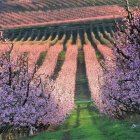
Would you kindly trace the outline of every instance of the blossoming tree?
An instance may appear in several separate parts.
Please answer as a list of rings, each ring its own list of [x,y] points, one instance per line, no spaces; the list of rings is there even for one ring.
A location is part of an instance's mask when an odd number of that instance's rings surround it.
[[[13,49],[13,44],[12,44],[10,49],[4,53],[0,54],[0,127],[0,133],[4,133],[10,129],[22,128],[23,127],[30,128],[32,127],[37,128],[43,125],[44,126],[49,126],[51,123],[51,115],[53,112],[55,115],[58,110],[57,108],[59,104],[51,94],[54,88],[53,83],[50,79],[46,78],[46,80],[42,82],[40,75],[36,75],[37,69],[36,65],[31,73],[31,71],[29,71],[29,64],[27,55],[23,54],[18,56],[16,63],[11,56],[11,53]],[[54,122],[58,123],[62,120],[61,119],[56,117]]]
[[[100,95],[100,99],[98,100],[102,100],[102,104],[99,108],[102,112],[110,116],[117,118],[124,118],[129,115],[135,114],[136,113],[140,114],[140,18],[136,11],[132,12],[131,13],[128,7],[127,9],[128,13],[128,17],[127,18],[123,20],[123,24],[121,25],[117,25],[117,30],[118,28],[117,34],[116,32],[114,36],[115,40],[115,44],[112,48],[112,50],[114,57],[111,59],[106,59],[104,66],[105,69],[103,71],[104,73],[102,77],[100,77],[100,89],[99,91]]]

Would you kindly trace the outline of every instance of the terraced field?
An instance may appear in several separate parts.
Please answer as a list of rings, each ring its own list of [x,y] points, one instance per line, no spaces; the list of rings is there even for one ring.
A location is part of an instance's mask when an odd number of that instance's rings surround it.
[[[36,1],[30,0],[22,1],[24,0],[14,0],[12,1],[8,0],[6,1],[0,1],[1,5],[0,4],[0,9],[4,11],[34,11],[32,10],[36,11],[42,9],[48,10],[53,9],[60,9],[64,8],[79,7],[94,6],[111,5],[118,5],[125,6],[126,4],[127,3],[123,0],[91,0],[78,0],[76,1],[72,0],[66,1],[68,0],[60,0],[62,1],[56,0],[52,0],[54,1],[48,0],[40,0]],[[139,5],[139,1],[135,0],[131,0],[130,3],[131,6],[134,6]]]

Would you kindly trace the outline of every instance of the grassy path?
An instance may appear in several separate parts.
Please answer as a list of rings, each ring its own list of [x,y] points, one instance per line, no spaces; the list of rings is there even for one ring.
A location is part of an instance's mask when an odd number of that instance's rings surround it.
[[[78,52],[77,68],[76,82],[75,97],[75,101],[81,101],[90,100],[90,92],[87,79],[86,75],[86,71],[84,58],[84,54],[83,49],[80,49]]]
[[[56,132],[49,132],[43,133],[35,137],[29,139],[34,140],[107,140],[104,137],[104,136],[101,131],[97,128],[95,122],[93,120],[93,116],[90,111],[88,104],[79,104],[75,106],[75,110],[74,111],[69,118],[66,119],[65,123],[61,126],[60,127]],[[94,116],[98,115],[95,112]]]
[[[140,127],[139,125],[135,128],[131,128],[131,127],[133,123],[137,124],[140,124],[139,121],[139,119],[131,120],[120,121],[116,120],[111,120],[105,117],[106,116],[101,116],[96,109],[92,104],[86,104],[79,104],[75,105],[75,109],[74,111],[69,118],[67,118],[65,122],[58,128],[58,130],[51,132],[47,132],[47,131],[36,136],[26,139],[24,137],[24,140],[140,140]]]

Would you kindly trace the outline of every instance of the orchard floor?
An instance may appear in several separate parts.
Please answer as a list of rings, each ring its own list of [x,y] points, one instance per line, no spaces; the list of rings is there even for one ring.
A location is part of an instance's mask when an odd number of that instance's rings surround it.
[[[75,109],[73,113],[66,120],[57,130],[53,130],[52,132],[44,132],[36,136],[25,139],[24,137],[24,140],[140,140],[140,122],[138,125],[139,120],[135,118],[134,120],[127,120],[123,121],[113,120],[109,119],[104,116],[101,115],[92,104],[86,103],[82,103],[80,104],[75,105]],[[136,128],[132,128],[133,123],[134,124],[136,124]]]
[[[31,137],[26,139],[24,137],[24,140],[140,140],[140,121],[139,117],[134,119],[124,120],[121,121],[117,120],[112,120],[100,114],[92,103],[84,102],[85,101],[89,101],[91,100],[90,95],[91,94],[88,86],[88,82],[87,80],[85,67],[84,56],[82,49],[78,54],[78,62],[77,66],[78,66],[76,79],[75,100],[75,108],[71,115],[68,117],[62,125],[56,128],[52,128],[51,131],[47,131],[39,134],[39,135]],[[57,63],[62,65],[64,59],[57,61],[60,63]],[[57,76],[57,72],[60,68],[59,64],[57,67],[56,74]],[[135,128],[132,128],[133,124],[137,124]],[[60,56],[62,58],[64,58],[64,56]],[[65,53],[60,54],[64,55]]]

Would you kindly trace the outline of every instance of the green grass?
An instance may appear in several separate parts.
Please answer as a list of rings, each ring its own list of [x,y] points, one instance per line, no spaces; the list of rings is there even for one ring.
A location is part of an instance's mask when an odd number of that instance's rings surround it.
[[[61,51],[58,57],[58,58],[54,72],[52,76],[51,77],[54,81],[57,77],[59,73],[64,62],[65,58],[66,51],[62,50],[64,51]]]
[[[97,50],[95,50],[96,53],[96,57],[99,62],[101,60],[104,59],[103,55]]]
[[[77,68],[76,79],[75,94],[75,101],[81,101],[90,100],[90,94],[91,96],[90,92],[87,79],[86,74],[86,70],[85,66],[84,55],[83,50],[79,50],[78,54],[77,63]]]
[[[133,121],[128,120],[122,121],[109,119],[104,116],[101,115],[92,104],[82,104],[78,105],[75,105],[75,109],[74,111],[69,118],[67,118],[65,122],[59,127],[59,129],[53,132],[46,132],[42,133],[37,136],[26,139],[27,140],[139,140],[140,138],[140,127],[132,128],[131,127],[133,123],[137,123],[133,120]]]
[[[41,52],[39,57],[37,61],[37,65],[40,67],[43,63],[45,59],[47,56],[47,50],[42,52]]]
[[[63,50],[64,51],[60,52],[59,57],[60,60],[64,60],[65,58],[65,53],[67,53]]]

